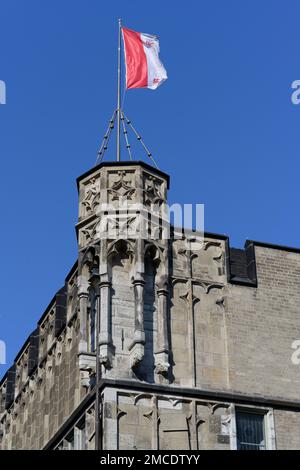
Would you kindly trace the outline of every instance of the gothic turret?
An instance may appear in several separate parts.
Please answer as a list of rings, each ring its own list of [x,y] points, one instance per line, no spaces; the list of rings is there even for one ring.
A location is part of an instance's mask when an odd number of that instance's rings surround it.
[[[169,367],[169,355],[167,310],[168,306],[168,249],[169,243],[167,214],[165,208],[169,178],[166,174],[142,162],[107,162],[99,165],[78,178],[79,196],[79,221],[77,225],[79,252],[78,281],[78,292],[80,311],[80,327],[79,360],[83,380],[87,385],[89,375],[95,368],[95,354],[97,342],[97,312],[99,315],[99,356],[102,377],[135,378],[152,382],[168,381]]]

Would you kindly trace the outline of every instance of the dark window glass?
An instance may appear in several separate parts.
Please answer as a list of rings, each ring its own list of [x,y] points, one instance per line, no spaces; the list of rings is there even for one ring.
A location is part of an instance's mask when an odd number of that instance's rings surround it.
[[[237,440],[237,450],[265,450],[264,422],[264,415],[247,412],[242,412],[238,411],[236,414]]]

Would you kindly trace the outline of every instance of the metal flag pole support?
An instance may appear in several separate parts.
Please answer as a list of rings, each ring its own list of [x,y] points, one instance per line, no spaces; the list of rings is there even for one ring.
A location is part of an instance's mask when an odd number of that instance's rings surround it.
[[[141,136],[133,125],[132,122],[125,114],[121,108],[120,113],[120,122],[121,120],[120,129],[121,132],[121,125],[123,128],[123,133],[125,140],[126,148],[128,152],[129,158],[132,162],[133,159],[131,149],[131,145],[129,144],[128,133],[126,126],[130,129],[140,143],[148,157],[152,162],[156,168],[159,168],[152,154],[147,147],[144,142]],[[111,119],[107,130],[105,134],[99,151],[97,156],[96,165],[102,162],[106,150],[107,150],[110,137],[111,133],[114,128],[116,118],[118,114],[117,108],[113,114]],[[120,139],[119,144],[120,146]]]
[[[119,19],[118,22],[119,27],[118,36],[118,76],[117,97],[117,161],[120,161],[120,138],[121,116],[121,95],[120,97],[121,91],[121,19]]]
[[[114,127],[115,120],[117,111],[115,109],[113,113],[113,114],[110,121],[109,120],[109,125],[107,130],[105,134],[100,148],[98,152],[97,163],[99,159],[100,163],[101,162],[104,156],[104,154],[108,147],[108,144],[111,133]]]
[[[121,113],[122,118],[126,120],[126,123],[133,132],[137,139],[141,144],[147,155],[150,159],[156,168],[158,168],[158,167],[155,160],[154,159],[151,152],[149,150],[145,144],[141,136],[137,131],[133,125],[130,119],[125,115],[123,111]]]

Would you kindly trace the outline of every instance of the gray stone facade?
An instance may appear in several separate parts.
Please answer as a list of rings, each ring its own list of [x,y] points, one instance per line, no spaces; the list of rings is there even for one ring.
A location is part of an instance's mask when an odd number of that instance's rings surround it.
[[[203,247],[197,250],[198,233],[191,232],[179,236],[177,229],[171,230],[170,239],[162,235],[167,228],[164,204],[167,200],[169,176],[142,162],[101,163],[78,179],[79,200],[78,241],[78,259],[65,280],[64,286],[54,297],[8,371],[0,382],[0,449],[95,449],[95,396],[96,348],[99,343],[100,430],[99,447],[105,449],[236,449],[238,445],[237,415],[243,412],[263,417],[264,449],[300,449],[300,366],[291,362],[293,341],[300,340],[300,250],[248,241],[244,250],[232,249],[226,236],[205,233]],[[118,229],[118,237],[102,237],[108,227]],[[130,202],[129,211],[120,207],[120,202]],[[155,216],[149,224],[147,209]],[[118,209],[117,216],[111,213],[112,208]],[[99,318],[99,335],[97,339],[97,318]]]

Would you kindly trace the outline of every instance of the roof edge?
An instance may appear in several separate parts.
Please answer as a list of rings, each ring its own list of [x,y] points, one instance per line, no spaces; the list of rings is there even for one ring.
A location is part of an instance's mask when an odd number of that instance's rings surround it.
[[[80,181],[93,173],[98,170],[104,167],[114,167],[125,166],[123,167],[131,166],[135,166],[139,165],[148,170],[153,171],[159,175],[167,180],[167,187],[169,190],[170,184],[170,176],[166,173],[151,165],[147,163],[142,161],[137,160],[135,161],[109,161],[103,162],[91,168],[76,179],[78,189]]]

